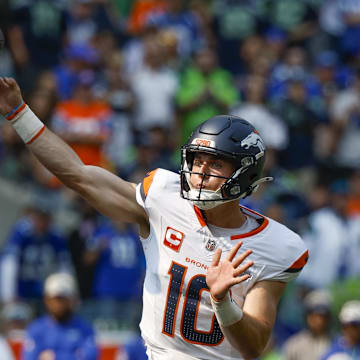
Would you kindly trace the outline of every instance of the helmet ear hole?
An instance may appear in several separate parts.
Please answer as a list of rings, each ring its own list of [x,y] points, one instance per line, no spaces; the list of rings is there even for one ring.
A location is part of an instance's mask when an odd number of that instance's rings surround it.
[[[222,193],[223,197],[229,199],[233,198],[237,198],[241,193],[241,188],[240,184],[232,182],[226,183],[222,186]]]

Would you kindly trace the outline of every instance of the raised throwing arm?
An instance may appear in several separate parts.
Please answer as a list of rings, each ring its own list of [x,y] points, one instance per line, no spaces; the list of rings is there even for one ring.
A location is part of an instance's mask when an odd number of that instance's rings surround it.
[[[142,207],[137,204],[136,197],[135,184],[130,183],[99,167],[84,165],[75,152],[60,138],[44,126],[40,120],[36,117],[23,101],[20,89],[15,80],[11,78],[0,78],[0,113],[11,121],[16,131],[39,161],[51,172],[61,180],[63,184],[77,192],[101,213],[113,219],[139,224],[141,236],[147,237],[149,233],[149,224],[148,217]]]

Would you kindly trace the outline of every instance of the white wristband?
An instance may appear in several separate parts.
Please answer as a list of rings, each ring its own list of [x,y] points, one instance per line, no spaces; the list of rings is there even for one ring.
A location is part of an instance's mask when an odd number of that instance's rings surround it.
[[[232,325],[241,320],[243,316],[243,312],[241,308],[230,298],[229,291],[224,298],[220,301],[216,301],[210,296],[213,309],[215,313],[217,320],[220,325],[225,327]]]
[[[18,107],[18,110],[6,118],[11,122],[13,127],[24,142],[25,144],[29,144],[33,142],[45,129],[45,125],[41,121],[32,111],[26,104],[22,104]]]

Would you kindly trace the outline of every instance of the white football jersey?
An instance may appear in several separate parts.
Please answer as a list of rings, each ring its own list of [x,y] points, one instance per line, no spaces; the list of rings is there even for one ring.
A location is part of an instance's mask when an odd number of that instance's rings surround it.
[[[232,297],[242,307],[248,290],[257,282],[264,280],[275,280],[287,282],[297,276],[307,260],[307,249],[299,236],[280,223],[245,208],[242,209],[245,214],[254,218],[259,224],[257,228],[247,233],[229,235],[228,229],[223,233],[227,236],[214,236],[206,225],[200,210],[189,201],[180,197],[180,178],[178,174],[162,169],[158,169],[151,172],[137,188],[137,201],[146,211],[150,220],[150,236],[146,239],[142,239],[143,246],[147,263],[143,297],[143,312],[140,327],[151,359],[241,359],[241,355],[224,337],[211,306],[209,290],[205,280],[207,269],[211,264],[215,250],[220,246],[223,258],[239,240],[244,241],[240,251],[250,249],[254,252],[248,257],[255,264],[246,271],[251,275],[249,279],[232,288]]]

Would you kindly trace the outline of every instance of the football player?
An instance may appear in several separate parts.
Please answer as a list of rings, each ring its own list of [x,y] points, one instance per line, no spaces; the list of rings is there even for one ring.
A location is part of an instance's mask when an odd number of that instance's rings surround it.
[[[23,101],[17,83],[12,78],[0,78],[0,110],[39,161],[67,186],[76,191],[100,212],[114,220],[137,223],[147,263],[143,297],[143,312],[140,326],[150,359],[245,359],[259,357],[268,341],[276,318],[277,305],[288,281],[294,278],[306,263],[308,254],[299,236],[275,221],[239,205],[239,199],[249,196],[261,183],[270,179],[261,177],[266,152],[263,140],[254,127],[244,120],[233,116],[217,116],[206,121],[197,128],[182,149],[182,162],[180,175],[161,169],[154,170],[138,185],[127,182],[99,167],[85,166],[71,148],[44,126]]]

